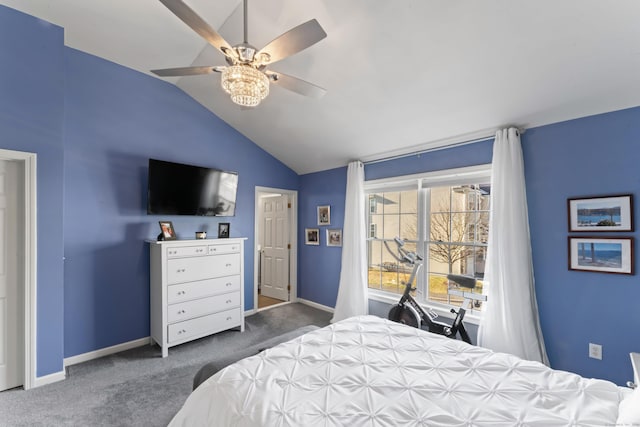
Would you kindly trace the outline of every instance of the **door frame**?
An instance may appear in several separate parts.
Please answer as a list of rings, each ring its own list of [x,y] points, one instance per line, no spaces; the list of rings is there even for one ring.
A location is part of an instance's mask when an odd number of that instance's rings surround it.
[[[290,285],[289,301],[284,303],[296,302],[297,298],[297,230],[298,214],[297,210],[298,200],[298,192],[295,190],[290,190],[267,187],[255,186],[255,205],[254,228],[254,245],[253,249],[254,257],[254,300],[253,311],[258,312],[258,298],[259,254],[258,250],[260,221],[261,217],[260,206],[260,195],[264,193],[276,193],[288,195],[291,204],[290,215],[289,233],[291,246],[289,267]]]
[[[36,373],[37,351],[36,342],[37,314],[36,310],[37,304],[37,200],[37,155],[32,153],[0,149],[0,160],[21,162],[23,166],[24,190],[24,199],[25,203],[24,210],[25,219],[24,226],[24,266],[23,276],[24,282],[19,290],[24,296],[24,367],[23,388],[27,390],[35,386],[36,380]]]

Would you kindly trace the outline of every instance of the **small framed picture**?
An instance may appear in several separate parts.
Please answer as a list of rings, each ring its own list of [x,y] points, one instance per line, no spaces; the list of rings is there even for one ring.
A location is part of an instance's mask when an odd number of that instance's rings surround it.
[[[342,229],[327,229],[326,232],[326,245],[329,246],[333,246],[338,247],[342,246]]]
[[[632,194],[624,195],[583,198],[572,198],[568,199],[569,232],[594,231],[603,231],[607,232],[618,231],[633,231],[633,217],[632,213],[633,205]]]
[[[229,238],[230,236],[230,223],[219,223],[218,226],[218,238]]]
[[[159,221],[159,225],[161,229],[161,232],[159,237],[162,237],[162,240],[176,240],[176,234],[173,225],[171,221]]]
[[[306,228],[305,231],[305,244],[310,245],[319,245],[319,229],[317,228]]]
[[[633,249],[634,238],[586,237],[573,237],[569,236],[569,270],[575,270],[634,275]]]
[[[330,207],[331,206],[328,205],[324,206],[318,206],[317,209],[317,219],[318,225],[322,226],[323,225],[330,225]]]

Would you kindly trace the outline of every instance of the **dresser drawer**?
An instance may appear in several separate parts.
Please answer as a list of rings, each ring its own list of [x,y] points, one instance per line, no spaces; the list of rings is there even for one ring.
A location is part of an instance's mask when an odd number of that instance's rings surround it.
[[[241,313],[240,308],[234,309],[201,317],[169,325],[168,326],[168,342],[170,343],[183,340],[202,335],[215,333],[237,326],[241,325]]]
[[[187,258],[179,258],[167,260],[167,284],[174,284],[240,274],[241,268],[241,258],[239,253],[228,254]]]
[[[203,255],[208,255],[208,250],[207,246],[203,245],[198,246],[180,247],[171,248],[167,248],[167,258],[172,258]]]
[[[217,278],[179,284],[168,286],[167,303],[171,304],[200,298],[208,296],[240,290],[240,275]]]
[[[168,322],[171,323],[202,316],[208,314],[231,309],[240,306],[240,291],[224,294],[173,304],[168,306]]]
[[[217,245],[210,245],[208,248],[208,253],[211,254],[216,254],[235,253],[239,253],[240,249],[240,244],[221,244]]]

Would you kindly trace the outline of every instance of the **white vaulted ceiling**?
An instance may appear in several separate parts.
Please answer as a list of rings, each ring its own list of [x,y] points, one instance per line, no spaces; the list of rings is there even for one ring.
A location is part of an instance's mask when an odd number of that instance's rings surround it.
[[[260,48],[290,28],[315,17],[329,35],[323,41],[270,67],[327,89],[326,97],[314,100],[272,85],[270,96],[255,109],[241,111],[220,88],[219,74],[168,79],[254,142],[299,173],[307,173],[346,165],[352,159],[368,159],[435,146],[448,140],[485,135],[504,125],[530,127],[640,105],[640,1],[634,0],[393,0],[250,0],[249,5],[249,43]],[[3,4],[64,27],[66,45],[151,75],[148,70],[193,65],[224,65],[224,58],[157,0],[0,0]],[[184,0],[232,45],[242,41],[242,0]]]

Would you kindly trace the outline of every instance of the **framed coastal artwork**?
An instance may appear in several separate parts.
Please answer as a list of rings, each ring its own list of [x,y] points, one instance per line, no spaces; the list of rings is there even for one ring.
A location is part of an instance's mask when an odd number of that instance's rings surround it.
[[[572,198],[568,199],[568,208],[569,232],[596,231],[601,232],[633,231],[633,202],[631,193],[626,195],[606,196],[583,198]]]
[[[633,253],[634,239],[630,237],[621,238],[599,237],[569,237],[569,270],[575,270],[634,275],[633,267],[634,265],[633,258]]]

